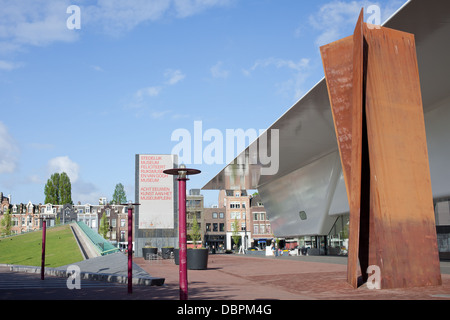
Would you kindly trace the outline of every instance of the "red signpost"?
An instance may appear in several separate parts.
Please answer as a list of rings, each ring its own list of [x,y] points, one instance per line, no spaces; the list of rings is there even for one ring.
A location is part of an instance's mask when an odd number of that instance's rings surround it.
[[[141,205],[137,203],[128,203],[126,204],[122,204],[128,206],[128,245],[127,249],[128,253],[128,294],[132,294],[132,257],[133,253],[132,236],[132,230],[133,220],[132,215],[133,205]]]
[[[189,169],[182,165],[181,164],[179,168],[164,170],[163,172],[170,175],[178,175],[179,209],[179,260],[180,300],[188,300],[188,292],[187,269],[187,253],[186,230],[186,181],[189,180],[186,175],[191,175],[200,173],[202,171],[195,169]]]
[[[42,245],[41,264],[41,280],[44,280],[45,264],[45,254],[46,236],[46,221],[47,220],[43,219],[43,230],[42,241]]]

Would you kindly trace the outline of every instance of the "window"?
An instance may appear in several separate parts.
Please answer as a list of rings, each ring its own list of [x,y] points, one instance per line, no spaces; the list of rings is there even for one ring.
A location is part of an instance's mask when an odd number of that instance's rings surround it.
[[[239,192],[235,192],[235,197],[239,197],[240,195],[240,193]]]
[[[211,231],[211,223],[206,223],[206,229],[207,233],[209,231]]]
[[[114,229],[116,226],[116,219],[112,219],[111,224],[111,225]]]
[[[121,227],[125,227],[127,225],[125,223],[126,219],[121,219],[120,221],[120,225]]]
[[[110,209],[106,209],[106,216],[109,217],[110,216],[110,212],[111,210]]]
[[[259,234],[259,225],[255,224],[254,227],[254,234]]]
[[[213,223],[213,231],[216,232],[218,231],[218,224],[217,223]]]
[[[258,213],[254,213],[254,221],[258,221]]]
[[[219,231],[223,232],[224,230],[224,223],[220,223],[219,226]]]
[[[238,202],[231,202],[230,204],[230,208],[233,208],[231,209],[236,208],[240,208],[240,203]]]
[[[85,211],[85,213],[90,213],[90,207],[86,206]]]
[[[260,233],[263,234],[265,233],[265,225],[263,224],[261,225],[260,226]]]
[[[219,218],[222,219],[224,218],[224,213],[222,212],[219,213]]]
[[[260,213],[260,219],[261,221],[266,220],[265,217],[265,213],[263,212],[264,213]]]
[[[212,214],[212,218],[215,219],[219,218],[218,217],[218,216],[217,212],[213,212]]]
[[[234,219],[238,219],[242,218],[240,216],[240,212],[232,212],[230,213],[230,217],[233,221]]]

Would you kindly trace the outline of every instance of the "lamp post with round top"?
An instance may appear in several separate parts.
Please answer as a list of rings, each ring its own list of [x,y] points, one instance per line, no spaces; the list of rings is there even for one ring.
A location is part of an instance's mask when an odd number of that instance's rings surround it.
[[[179,215],[179,264],[180,296],[180,300],[188,300],[188,293],[187,270],[187,251],[186,218],[186,181],[189,180],[186,176],[191,175],[198,174],[202,171],[195,169],[186,168],[182,163],[179,168],[169,169],[163,171],[163,173],[170,175],[177,175],[178,177]]]

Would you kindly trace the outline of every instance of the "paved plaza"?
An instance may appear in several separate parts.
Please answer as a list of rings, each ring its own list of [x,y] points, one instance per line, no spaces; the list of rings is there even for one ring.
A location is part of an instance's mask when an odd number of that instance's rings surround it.
[[[209,255],[208,270],[188,270],[189,300],[231,301],[236,300],[384,300],[450,300],[450,262],[441,262],[442,286],[402,289],[376,290],[363,286],[355,290],[346,283],[346,257],[320,256],[274,257],[227,254]],[[135,277],[164,279],[164,285],[133,285],[133,294],[127,294],[127,284],[115,282],[96,281],[89,279],[81,279],[81,289],[68,289],[64,278],[46,274],[45,281],[40,280],[40,273],[23,272],[25,270],[11,271],[10,267],[0,266],[0,300],[15,300],[19,299],[46,300],[179,300],[179,267],[171,260],[145,260],[141,258],[134,258]],[[127,266],[125,255],[103,259],[103,264],[99,264],[99,260],[92,259],[79,263],[82,272],[112,272],[126,274]],[[106,265],[107,260],[113,265]]]

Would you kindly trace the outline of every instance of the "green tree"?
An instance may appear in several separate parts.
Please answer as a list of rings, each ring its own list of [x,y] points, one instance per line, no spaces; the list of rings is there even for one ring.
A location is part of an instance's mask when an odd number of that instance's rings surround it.
[[[62,172],[61,174],[57,173],[52,174],[50,178],[48,179],[44,189],[45,199],[44,203],[59,204],[68,204],[66,203],[72,204],[71,193],[71,184],[70,179],[66,173]]]
[[[11,235],[11,218],[10,209],[8,209],[3,215],[3,217],[1,221],[0,220],[1,230],[0,234],[3,236],[7,236]]]
[[[109,230],[109,223],[105,213],[103,213],[100,223],[99,229],[99,233],[102,237],[106,239],[107,234]]]
[[[73,204],[71,196],[71,184],[70,179],[66,173],[62,172],[60,175],[59,187],[59,191],[60,203],[58,203],[62,205],[65,204]]]
[[[201,241],[200,227],[198,223],[196,214],[194,214],[194,216],[191,231],[191,238],[193,242],[194,246],[194,248],[197,248],[197,243],[200,239]]]
[[[116,184],[114,193],[112,197],[112,203],[115,204],[122,204],[127,202],[127,199],[124,187],[121,183],[117,183],[119,184]]]
[[[236,217],[232,225],[232,236],[235,246],[236,244],[236,249],[238,249],[238,245],[241,237],[239,234],[239,222]]]

